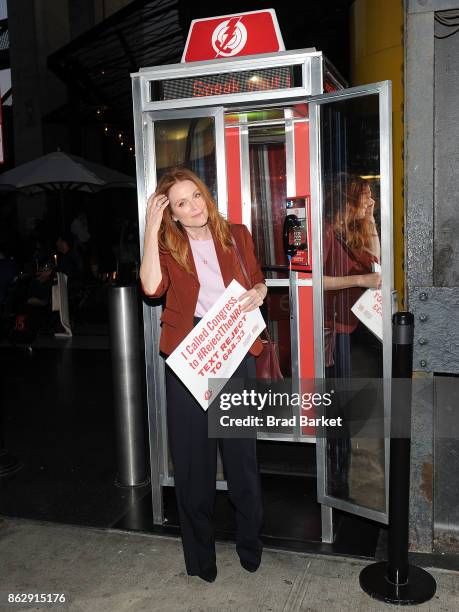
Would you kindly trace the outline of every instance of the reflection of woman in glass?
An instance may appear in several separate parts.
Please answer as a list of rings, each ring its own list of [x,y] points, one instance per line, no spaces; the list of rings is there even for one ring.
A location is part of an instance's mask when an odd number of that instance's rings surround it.
[[[345,182],[329,192],[326,203],[323,252],[324,262],[324,325],[326,378],[348,378],[352,376],[351,355],[351,335],[357,328],[359,322],[350,309],[367,288],[379,288],[381,283],[380,273],[372,271],[373,264],[380,263],[380,243],[374,216],[375,203],[368,182],[360,177],[346,177]],[[344,426],[338,439],[327,439],[329,495],[345,499],[349,497],[349,473],[351,453],[351,441],[346,419],[349,396],[342,387],[334,407],[333,417],[343,416]]]
[[[358,320],[350,309],[367,288],[379,288],[381,284],[381,274],[372,270],[373,264],[380,263],[380,242],[374,217],[375,204],[369,183],[359,177],[348,177],[344,184],[330,192],[326,202],[323,256],[324,266],[325,313],[327,377],[346,378],[351,376],[350,335],[358,327]]]
[[[220,215],[207,187],[194,173],[184,168],[168,172],[161,177],[155,193],[149,198],[146,216],[144,252],[140,270],[140,276],[144,292],[153,297],[167,296],[162,318],[160,349],[164,355],[170,355],[224,291],[233,278],[248,289],[240,298],[242,311],[248,312],[262,305],[267,293],[263,275],[254,253],[254,246],[249,232],[244,225],[231,225]],[[178,377],[166,366],[167,420],[183,546],[187,573],[213,583],[217,573],[212,515],[215,501],[217,439],[209,437],[207,415]],[[262,545],[259,535],[262,517],[261,495],[256,453],[256,439],[225,438],[220,440],[230,499],[236,510],[237,531],[236,546],[242,568],[254,573],[260,564]],[[232,376],[243,379],[249,377],[249,366],[253,359],[248,354]],[[232,238],[236,243],[251,282],[249,288],[239,264]],[[259,337],[249,350],[254,357],[261,353],[262,344]]]

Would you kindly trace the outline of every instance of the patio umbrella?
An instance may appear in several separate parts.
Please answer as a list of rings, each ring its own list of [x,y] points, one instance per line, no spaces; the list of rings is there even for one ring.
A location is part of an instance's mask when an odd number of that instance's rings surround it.
[[[0,189],[9,190],[19,190],[25,193],[32,194],[44,191],[58,192],[60,198],[63,229],[65,229],[64,216],[64,193],[70,191],[96,192],[108,188],[136,188],[135,179],[127,175],[79,157],[62,152],[57,151],[23,164],[0,175]]]

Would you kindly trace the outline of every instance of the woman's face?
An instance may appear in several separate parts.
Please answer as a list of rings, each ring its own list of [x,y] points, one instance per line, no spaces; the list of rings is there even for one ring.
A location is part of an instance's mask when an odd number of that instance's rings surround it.
[[[194,182],[190,180],[185,180],[175,183],[169,190],[168,197],[170,204],[170,211],[174,221],[179,221],[184,227],[199,227],[205,225],[208,220],[208,211],[207,204],[202,193]]]
[[[367,216],[371,216],[373,214],[373,210],[375,202],[372,197],[371,189],[369,185],[365,185],[362,190],[360,194],[359,199],[358,206],[356,210],[356,219],[363,219]]]

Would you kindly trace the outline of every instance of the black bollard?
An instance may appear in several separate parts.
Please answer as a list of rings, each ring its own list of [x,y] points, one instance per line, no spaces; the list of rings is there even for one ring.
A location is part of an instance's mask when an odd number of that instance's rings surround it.
[[[402,383],[393,382],[392,389],[390,458],[388,561],[373,564],[363,569],[360,574],[360,586],[367,594],[378,600],[399,605],[415,605],[430,600],[436,592],[436,583],[433,577],[424,569],[408,564],[409,509],[411,402],[411,393],[406,393],[407,387]],[[411,379],[412,373],[414,318],[410,312],[398,312],[393,317],[392,379]]]

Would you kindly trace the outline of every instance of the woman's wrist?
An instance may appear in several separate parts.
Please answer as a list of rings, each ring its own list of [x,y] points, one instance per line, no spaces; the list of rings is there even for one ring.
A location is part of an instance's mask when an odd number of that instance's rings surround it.
[[[152,229],[150,230],[146,230],[144,236],[144,248],[147,249],[152,249],[157,250],[159,246],[159,235],[158,237],[159,232]]]
[[[267,286],[263,283],[257,283],[253,288],[259,293],[262,300],[264,300],[267,294]]]

